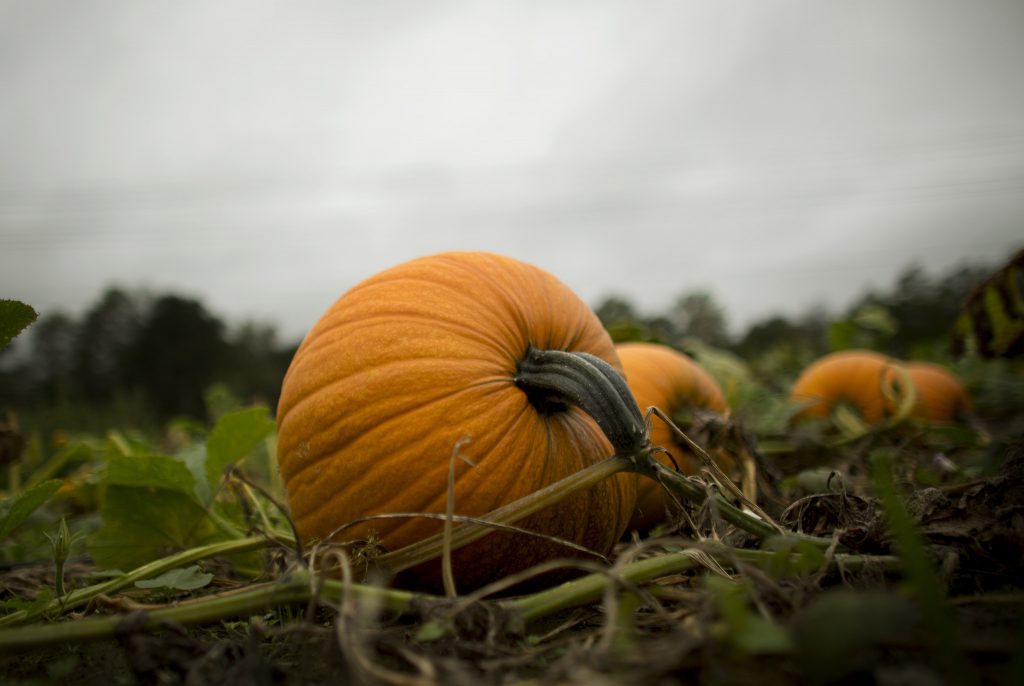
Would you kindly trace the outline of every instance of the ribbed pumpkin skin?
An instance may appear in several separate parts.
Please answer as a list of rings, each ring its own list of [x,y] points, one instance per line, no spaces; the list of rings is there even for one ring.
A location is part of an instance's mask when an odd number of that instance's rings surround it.
[[[471,438],[459,452],[476,465],[456,461],[455,512],[479,516],[603,459],[614,452],[594,421],[576,407],[544,416],[513,383],[519,361],[528,347],[589,352],[621,369],[612,342],[593,312],[567,287],[547,272],[510,258],[487,253],[446,253],[406,262],[368,279],[344,294],[313,327],[298,350],[285,377],[278,409],[279,460],[292,516],[303,540],[326,538],[340,525],[365,515],[393,512],[445,512],[449,460],[457,440]],[[519,522],[519,526],[564,538],[606,555],[624,530],[635,501],[635,476],[622,474]],[[572,554],[566,547],[510,534],[494,534],[455,553],[454,562],[459,587],[474,587],[549,558]],[[336,540],[354,540],[375,531],[390,551],[441,531],[440,522],[419,518],[378,520],[348,528]]]
[[[964,387],[954,374],[939,365],[922,362],[907,362],[904,366],[916,391],[916,401],[910,417],[933,422],[953,422],[972,411],[972,403]]]
[[[816,417],[827,418],[839,402],[848,403],[859,410],[864,420],[871,424],[880,422],[894,410],[891,402],[886,399],[882,391],[883,386],[891,377],[891,368],[894,363],[886,356],[871,351],[852,350],[833,353],[820,358],[805,369],[795,383],[791,392],[791,401],[806,406],[793,419]]]
[[[626,375],[627,382],[642,412],[653,404],[671,416],[688,407],[704,408],[725,414],[729,409],[719,385],[706,371],[690,358],[664,345],[638,342],[618,344],[616,349]],[[629,527],[641,530],[648,529],[663,520],[665,509],[671,506],[670,500],[660,485],[651,479],[641,479],[638,484],[636,509]],[[691,452],[676,443],[668,427],[660,420],[654,418],[651,429],[652,444],[668,449],[683,472],[694,473],[700,468],[697,459]],[[657,454],[657,459],[667,466],[673,467],[671,459],[662,454]]]

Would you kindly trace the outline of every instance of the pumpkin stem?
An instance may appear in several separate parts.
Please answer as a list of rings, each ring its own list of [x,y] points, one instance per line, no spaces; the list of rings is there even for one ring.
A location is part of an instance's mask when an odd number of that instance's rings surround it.
[[[555,350],[541,350],[530,346],[519,363],[515,380],[516,385],[527,393],[535,407],[542,411],[563,409],[570,404],[581,408],[595,420],[618,454],[635,455],[649,446],[649,439],[644,418],[623,377],[610,365],[599,357],[586,353]]]

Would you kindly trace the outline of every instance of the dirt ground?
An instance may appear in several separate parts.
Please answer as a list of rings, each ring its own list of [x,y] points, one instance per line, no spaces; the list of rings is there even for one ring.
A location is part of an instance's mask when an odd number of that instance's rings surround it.
[[[1024,678],[1024,444],[1010,447],[998,476],[940,487],[918,489],[907,499],[907,509],[926,540],[945,587],[945,611],[955,624],[957,645],[937,645],[930,612],[911,601],[902,575],[869,565],[854,572],[840,568],[775,577],[753,567],[738,570],[744,580],[739,596],[707,582],[702,575],[687,574],[661,579],[625,622],[613,621],[620,610],[604,602],[559,612],[521,630],[492,603],[478,603],[453,620],[451,635],[429,641],[419,633],[435,607],[376,622],[339,622],[333,609],[322,606],[311,622],[303,618],[304,608],[274,608],[261,615],[200,627],[167,626],[156,632],[142,632],[129,614],[117,638],[0,655],[3,684],[72,684],[107,686],[138,684],[186,684],[190,686],[351,683],[360,684],[750,684],[1024,684]],[[871,498],[846,492],[808,497],[789,509],[783,523],[811,534],[834,532],[849,550],[869,555],[895,552],[879,508]],[[30,593],[32,586],[47,583],[48,567],[9,569],[1,578],[8,593]],[[735,533],[729,542],[742,546],[751,542]]]

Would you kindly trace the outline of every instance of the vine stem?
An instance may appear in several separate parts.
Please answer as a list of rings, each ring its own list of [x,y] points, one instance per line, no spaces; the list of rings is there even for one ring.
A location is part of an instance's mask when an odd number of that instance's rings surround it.
[[[123,575],[101,583],[81,588],[54,599],[45,605],[32,611],[20,610],[0,617],[0,627],[18,625],[28,623],[55,612],[62,613],[81,606],[100,595],[112,593],[133,585],[136,581],[148,579],[186,564],[205,558],[249,552],[269,546],[272,542],[263,537],[251,537],[243,539],[217,543],[194,548],[151,562]]]
[[[636,472],[645,477],[655,479],[686,500],[700,506],[709,495],[703,483],[692,479],[663,465],[654,458],[651,448],[644,448],[636,455],[617,455],[590,466],[542,489],[484,515],[479,522],[466,522],[452,527],[450,549],[455,550],[476,541],[491,532],[487,523],[507,525],[554,504],[574,492],[588,488],[603,480],[621,472]],[[715,506],[724,520],[760,538],[767,538],[782,535],[806,542],[823,549],[829,549],[834,539],[783,530],[737,507],[720,494],[714,493]],[[375,564],[390,573],[395,573],[441,556],[444,546],[444,536],[439,534],[373,559]]]
[[[315,598],[339,601],[344,597],[393,615],[398,615],[425,609],[451,607],[450,601],[438,596],[345,582],[337,579],[317,577],[303,568],[282,579],[126,615],[107,616],[0,630],[0,651],[32,648],[47,645],[112,638],[126,632],[157,629],[168,623],[187,625],[224,620],[287,605],[306,603]],[[777,564],[779,553],[736,549],[725,546],[703,546],[629,563],[612,572],[593,573],[554,588],[512,600],[497,602],[499,606],[511,612],[522,628],[536,620],[564,609],[589,604],[600,599],[608,589],[624,583],[638,585],[709,564],[700,557],[706,555],[728,568],[738,561],[756,565]],[[841,564],[850,570],[874,563],[890,568],[899,564],[898,557],[884,556],[836,555],[830,564]],[[800,552],[790,552],[790,560],[796,564],[804,557]]]
[[[594,573],[549,589],[520,598],[500,603],[503,607],[517,613],[522,622],[527,623],[561,610],[588,604],[600,599],[609,585],[626,582],[638,585],[663,577],[691,570],[706,565],[701,559],[701,554],[707,555],[725,567],[731,567],[737,561],[757,566],[778,563],[777,552],[737,549],[722,545],[705,545],[700,547],[652,557],[625,565],[608,573]],[[894,556],[875,556],[838,554],[829,562],[849,570],[857,570],[869,564],[877,564],[889,569],[896,569],[901,562]],[[790,552],[790,562],[796,564],[804,557],[802,553]]]
[[[588,488],[618,473],[634,470],[633,461],[630,457],[616,455],[592,465],[509,504],[492,511],[483,517],[480,524],[463,523],[451,528],[451,551],[463,547],[483,537],[492,531],[486,524],[508,525],[556,503],[574,492]],[[444,546],[444,534],[438,534],[394,551],[375,557],[374,564],[393,574],[436,558],[441,554]]]
[[[187,625],[221,620],[286,605],[308,602],[313,595],[312,575],[304,570],[298,570],[291,575],[275,581],[182,602],[139,613],[87,618],[64,622],[0,630],[0,650],[22,649],[69,642],[79,642],[114,637],[125,631],[153,630],[168,623]],[[357,601],[370,604],[379,609],[398,614],[409,611],[417,594],[410,592],[356,584],[351,584],[347,590]],[[324,579],[317,590],[320,597],[341,599],[344,583],[335,579]],[[137,617],[137,623],[132,621],[133,615]]]

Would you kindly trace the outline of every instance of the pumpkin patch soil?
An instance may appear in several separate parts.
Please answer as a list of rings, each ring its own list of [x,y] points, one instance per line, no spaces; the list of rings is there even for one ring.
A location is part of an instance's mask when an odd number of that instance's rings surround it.
[[[0,684],[176,684],[219,686],[273,684],[533,684],[738,684],[761,683],[784,684],[945,684],[965,679],[976,684],[1024,683],[1024,443],[1010,448],[998,476],[946,487],[917,489],[907,500],[907,508],[928,543],[942,577],[968,671],[953,678],[918,608],[899,592],[903,579],[880,568],[774,578],[757,570],[746,570],[745,610],[731,616],[722,592],[690,575],[661,580],[655,610],[647,605],[635,613],[631,626],[619,632],[609,632],[609,611],[601,604],[551,615],[522,633],[488,602],[473,606],[455,618],[453,635],[428,641],[418,633],[434,611],[427,607],[409,616],[338,631],[332,612],[321,608],[313,621],[302,621],[305,608],[291,608],[208,627],[167,626],[159,632],[138,632],[128,614],[116,639],[0,655]],[[893,549],[879,508],[869,496],[849,493],[807,497],[789,510],[786,523],[812,534],[842,529],[841,541],[859,553],[889,553]],[[52,565],[38,564],[4,571],[0,586],[22,596],[52,582]],[[88,560],[79,560],[67,570],[72,583],[89,570]],[[757,619],[767,614],[785,631],[787,643]]]

